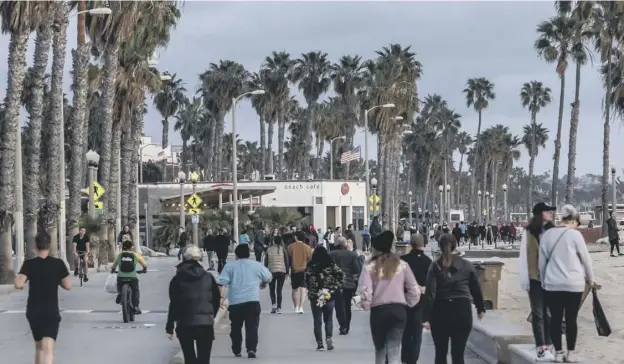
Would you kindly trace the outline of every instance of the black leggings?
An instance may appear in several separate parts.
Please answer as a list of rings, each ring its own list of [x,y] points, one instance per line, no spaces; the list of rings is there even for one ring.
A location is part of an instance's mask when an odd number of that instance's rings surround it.
[[[204,326],[200,326],[180,327],[175,330],[177,334],[183,354],[185,364],[210,364],[210,360],[214,336],[214,328],[211,324]]]
[[[550,329],[553,345],[556,351],[562,351],[562,325],[563,319],[565,316],[567,350],[574,351],[578,333],[577,320],[582,298],[582,292],[552,291],[546,291],[546,301],[551,313]]]
[[[451,300],[436,300],[431,315],[430,328],[435,347],[435,364],[447,364],[447,358],[450,339],[452,364],[464,364],[464,353],[469,335],[472,329],[472,311],[470,298],[456,298]]]
[[[277,305],[277,308],[281,309],[282,303],[282,291],[286,276],[286,273],[281,273],[277,272],[273,274],[273,278],[269,285],[269,291],[272,305]]]
[[[610,240],[610,254],[613,254],[615,248],[617,251],[618,255],[620,254],[619,241],[618,239],[612,239],[614,240]]]
[[[335,302],[333,300],[329,301],[322,307],[318,307],[316,300],[310,299],[311,308],[313,319],[313,329],[315,338],[318,343],[323,341],[323,323],[324,325],[326,338],[331,338],[333,334],[333,316],[334,306]]]

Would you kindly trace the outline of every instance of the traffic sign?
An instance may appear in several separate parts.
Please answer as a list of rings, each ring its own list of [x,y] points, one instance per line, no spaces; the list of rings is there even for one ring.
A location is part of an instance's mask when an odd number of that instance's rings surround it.
[[[487,209],[483,209],[482,213],[484,217],[485,216],[487,215]]]
[[[100,215],[104,214],[104,210],[102,209],[95,209],[95,213],[99,215]]]
[[[194,215],[199,215],[201,213],[201,209],[197,208],[190,208],[189,210],[189,214]]]
[[[369,210],[372,211],[380,211],[380,207],[382,207],[378,204],[374,206],[373,204],[369,204]]]
[[[201,177],[198,173],[194,171],[194,172],[191,173],[190,177],[191,181],[198,181]]]
[[[369,201],[372,205],[372,203],[377,203],[378,205],[381,201],[381,197],[378,195],[373,195],[369,196]]]
[[[199,216],[197,215],[192,215],[192,224],[198,224],[199,220]]]
[[[92,186],[94,190],[94,198],[96,201],[106,192],[104,188],[96,181],[92,181]],[[87,188],[87,194],[91,193],[90,192],[89,188]]]
[[[95,210],[96,209],[104,210],[103,209],[104,207],[104,203],[101,201],[94,201]]]
[[[199,207],[201,205],[202,201],[202,199],[196,194],[194,194],[190,196],[187,201],[190,206],[195,209]]]

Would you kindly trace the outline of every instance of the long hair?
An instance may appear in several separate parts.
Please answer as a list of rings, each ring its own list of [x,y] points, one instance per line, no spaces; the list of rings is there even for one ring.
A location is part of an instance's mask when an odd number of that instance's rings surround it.
[[[452,255],[457,246],[457,243],[453,235],[446,233],[440,236],[438,243],[439,247],[441,251],[441,256],[438,261],[442,266],[444,268],[449,267],[452,262]]]
[[[275,236],[273,239],[273,244],[276,246],[279,253],[282,253],[283,245],[282,237],[280,236]]]
[[[537,239],[539,239],[539,237],[544,230],[544,219],[541,213],[537,215],[534,215],[529,222],[527,227],[527,231]]]
[[[320,246],[316,248],[313,253],[312,257],[309,263],[313,268],[316,273],[317,273],[328,267],[334,263],[332,258],[329,255],[325,247]]]
[[[392,279],[397,272],[401,262],[400,258],[396,255],[390,252],[386,253],[377,251],[376,250],[371,258],[370,262],[374,265],[372,271],[374,277],[381,279],[388,280]]]

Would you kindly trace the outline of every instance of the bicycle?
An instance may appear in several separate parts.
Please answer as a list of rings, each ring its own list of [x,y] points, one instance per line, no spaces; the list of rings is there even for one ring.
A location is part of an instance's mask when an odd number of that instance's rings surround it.
[[[121,298],[122,314],[123,322],[126,323],[130,322],[134,322],[135,318],[135,308],[132,302],[132,297],[133,293],[130,285],[131,279],[118,278],[121,284]],[[142,274],[146,273],[146,270],[136,271],[137,274]],[[117,273],[117,271],[113,271],[113,273]]]
[[[78,271],[78,275],[81,288],[83,286],[84,276],[84,258],[86,254],[87,253],[78,253],[78,263],[77,267]]]

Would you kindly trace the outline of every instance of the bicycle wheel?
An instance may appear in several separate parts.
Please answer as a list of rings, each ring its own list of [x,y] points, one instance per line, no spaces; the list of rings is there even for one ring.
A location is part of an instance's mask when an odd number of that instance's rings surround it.
[[[127,323],[134,319],[130,317],[133,310],[131,303],[131,290],[128,284],[123,284],[122,288],[121,297],[122,312],[123,322]]]
[[[78,270],[79,268],[79,279],[80,285],[82,288],[83,284],[84,275],[83,270],[84,272],[82,257],[79,257]]]

